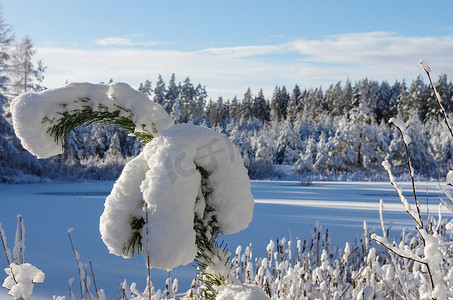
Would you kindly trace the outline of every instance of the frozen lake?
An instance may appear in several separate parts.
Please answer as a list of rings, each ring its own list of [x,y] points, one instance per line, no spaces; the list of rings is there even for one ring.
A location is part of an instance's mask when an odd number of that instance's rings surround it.
[[[128,283],[136,282],[139,288],[144,290],[147,272],[141,256],[128,260],[109,254],[101,239],[98,227],[103,208],[105,198],[112,188],[113,182],[96,182],[74,183],[52,182],[54,183],[8,185],[0,184],[0,221],[7,235],[9,248],[13,246],[18,213],[23,216],[26,230],[26,242],[25,261],[30,263],[41,269],[47,275],[44,284],[35,286],[35,292],[32,299],[49,299],[53,295],[68,296],[68,280],[72,277],[76,278],[73,288],[76,292],[78,288],[78,274],[74,258],[67,234],[68,228],[75,228],[71,235],[76,249],[81,254],[81,260],[86,264],[91,257],[98,288],[102,288],[106,291],[107,299],[115,299],[117,294],[119,285],[126,277]],[[363,221],[367,221],[368,229],[379,228],[379,200],[384,199],[384,216],[387,227],[391,222],[395,236],[402,227],[410,229],[414,227],[414,222],[405,212],[394,189],[389,182],[313,182],[309,187],[293,181],[252,181],[252,189],[255,199],[254,219],[247,229],[234,235],[221,237],[228,243],[230,251],[234,253],[238,245],[246,246],[252,244],[254,258],[266,255],[265,249],[269,240],[283,237],[302,240],[310,238],[310,233],[317,222],[329,230],[331,244],[343,246],[346,241],[352,242],[363,233]],[[421,209],[426,219],[426,203],[428,199],[430,214],[436,214],[440,195],[436,183],[419,182],[417,186],[417,194],[422,205]],[[172,271],[171,276],[179,279],[180,291],[187,290],[194,275],[194,267],[186,266]],[[164,287],[167,271],[152,270],[151,276],[154,285],[160,288]],[[400,183],[409,201],[414,203],[409,183]],[[0,269],[7,267],[5,256],[0,254]],[[0,275],[0,283],[7,276]],[[446,210],[444,216],[452,217]]]

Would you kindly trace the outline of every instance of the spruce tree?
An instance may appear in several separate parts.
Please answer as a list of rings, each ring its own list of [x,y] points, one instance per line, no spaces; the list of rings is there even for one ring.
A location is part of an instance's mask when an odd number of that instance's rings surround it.
[[[11,96],[16,96],[25,92],[40,91],[46,89],[40,84],[42,83],[43,73],[46,67],[43,66],[42,62],[39,62],[38,67],[35,67],[32,61],[36,51],[30,38],[25,36],[20,43],[16,44],[14,50],[11,55],[11,67],[9,71],[9,74],[11,78],[9,89]]]
[[[7,90],[7,88],[9,81],[9,76],[8,71],[10,67],[10,46],[14,41],[14,37],[10,25],[6,24],[4,20],[3,16],[0,11],[0,108],[6,108],[8,100],[5,94]]]

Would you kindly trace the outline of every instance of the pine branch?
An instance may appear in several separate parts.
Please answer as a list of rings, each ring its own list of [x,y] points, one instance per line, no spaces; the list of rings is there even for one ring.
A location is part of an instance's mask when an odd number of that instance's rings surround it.
[[[127,244],[123,248],[123,252],[124,254],[129,256],[129,253],[135,253],[140,254],[142,250],[142,241],[141,230],[145,224],[145,220],[141,217],[140,218],[134,217],[132,217],[131,223],[131,227],[133,231],[133,232]]]
[[[55,142],[63,147],[65,141],[70,132],[75,128],[82,126],[87,126],[94,123],[98,123],[102,125],[109,125],[125,129],[131,132],[131,134],[140,138],[141,142],[146,144],[153,139],[153,135],[147,131],[141,132],[135,132],[136,126],[132,119],[132,115],[130,111],[117,105],[114,106],[118,109],[111,111],[105,106],[100,103],[96,109],[94,109],[87,104],[91,101],[89,98],[78,98],[75,102],[80,104],[81,109],[75,109],[68,112],[66,111],[58,113],[61,117],[54,120],[45,117],[42,121],[43,123],[47,122],[51,124],[47,132],[49,135],[54,137]],[[124,116],[124,112],[126,112],[127,117]],[[67,107],[64,104],[62,108]]]

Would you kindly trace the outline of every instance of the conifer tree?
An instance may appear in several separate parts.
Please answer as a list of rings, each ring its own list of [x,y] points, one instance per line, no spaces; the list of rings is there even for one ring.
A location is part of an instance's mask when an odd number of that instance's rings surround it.
[[[45,68],[41,62],[38,63],[38,67],[35,67],[32,61],[33,58],[36,53],[31,40],[29,37],[24,37],[20,43],[16,44],[13,52],[11,56],[11,66],[9,73],[11,78],[10,87],[10,92],[13,97],[25,92],[38,91],[45,89],[41,84]]]
[[[173,107],[178,100],[179,102],[179,91],[176,82],[175,74],[173,73],[169,82],[167,90],[165,96],[164,104],[162,105],[165,110],[168,114],[171,114],[173,110]]]
[[[250,120],[252,116],[252,102],[253,102],[251,89],[249,88],[248,88],[245,94],[241,104],[241,110],[240,108],[241,114],[241,118],[246,122],[250,121]]]
[[[297,117],[298,107],[301,96],[301,92],[299,86],[296,84],[290,96],[287,106],[287,117],[292,123],[294,125],[296,121]]]
[[[252,116],[261,122],[269,122],[270,120],[270,109],[266,100],[264,97],[264,94],[262,89],[260,89],[257,96],[254,98],[252,108]]]
[[[145,80],[145,82],[144,83],[140,83],[138,90],[140,92],[145,95],[149,97],[151,96],[153,91],[152,86],[152,82],[149,80]]]
[[[233,122],[237,122],[240,118],[240,106],[238,100],[236,96],[235,95],[231,101],[229,108],[229,119]]]
[[[156,83],[156,86],[154,90],[154,96],[153,100],[160,105],[161,105],[164,107],[165,100],[165,96],[167,92],[166,89],[165,83],[163,80],[161,75],[159,73],[158,79]]]
[[[6,24],[4,20],[3,16],[0,12],[0,108],[6,106],[8,99],[4,94],[6,91],[9,80],[8,73],[10,66],[10,47],[14,40],[14,37],[12,33],[10,25]]]

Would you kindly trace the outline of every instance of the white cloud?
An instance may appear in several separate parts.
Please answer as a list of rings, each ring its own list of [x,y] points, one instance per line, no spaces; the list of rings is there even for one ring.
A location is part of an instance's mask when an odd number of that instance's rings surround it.
[[[154,42],[139,42],[133,41],[129,38],[125,37],[107,37],[96,41],[97,46],[98,45],[105,46],[152,46],[157,44]]]
[[[288,51],[288,45],[267,45],[265,46],[242,46],[234,47],[214,48],[210,48],[199,51],[200,54],[209,54],[221,56],[236,57],[236,58],[243,57],[248,57],[262,55],[270,54],[281,53]]]
[[[391,84],[395,80],[407,79],[411,80],[423,73],[417,62],[424,58],[431,66],[434,74],[446,73],[451,79],[453,75],[453,36],[437,37],[403,37],[389,32],[371,32],[369,33],[336,35],[317,40],[294,40],[284,44],[261,46],[250,46],[219,48],[211,48],[193,52],[170,50],[137,49],[128,38],[112,38],[103,40],[104,45],[125,45],[131,47],[89,50],[48,47],[38,49],[37,56],[49,66],[46,72],[45,84],[49,87],[61,86],[66,80],[73,81],[105,82],[112,78],[117,81],[124,81],[136,87],[146,79],[156,82],[159,73],[167,83],[171,74],[175,73],[178,81],[183,81],[187,75],[195,85],[199,83],[206,85],[209,96],[214,99],[221,95],[229,99],[235,94],[241,99],[248,86],[257,94],[259,88],[263,88],[266,96],[271,98],[274,87],[285,85],[289,91],[297,84],[304,88],[316,87],[321,85],[325,88],[338,81],[345,81],[348,77],[352,82],[366,77],[376,80],[388,80]],[[278,54],[276,59],[272,59],[273,54]]]

